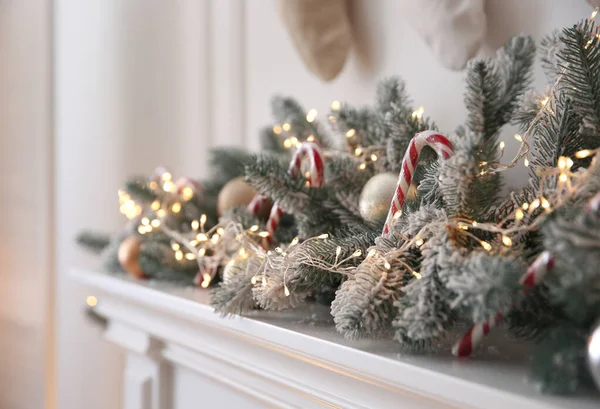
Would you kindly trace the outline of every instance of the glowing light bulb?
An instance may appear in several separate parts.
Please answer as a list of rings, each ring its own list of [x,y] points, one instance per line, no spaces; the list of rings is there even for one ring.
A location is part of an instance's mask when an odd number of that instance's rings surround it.
[[[499,148],[502,152],[505,148],[505,142],[503,141],[502,140],[499,144]]]
[[[371,154],[371,156],[370,157],[373,162],[377,161],[378,160],[378,156],[375,154]]]
[[[154,201],[153,201],[151,205],[151,209],[155,211],[159,209],[160,207],[160,201],[156,200]]]
[[[180,212],[182,207],[181,204],[182,203],[176,202],[172,204],[172,212],[177,214],[178,213]]]
[[[312,123],[316,118],[318,114],[318,112],[315,108],[309,110],[306,116],[306,121],[310,123]]]
[[[290,131],[291,127],[292,126],[288,123],[284,123],[282,126],[283,130],[287,132]]]
[[[151,224],[152,227],[156,228],[160,227],[161,223],[162,222],[158,219],[153,219],[150,224]]]
[[[515,217],[518,222],[524,218],[524,213],[521,209],[517,209],[515,213]]]
[[[417,248],[421,247],[424,243],[424,241],[420,238],[416,240],[415,244]]]
[[[173,190],[174,188],[174,184],[170,181],[166,181],[163,185],[163,189],[165,192],[169,192]]]
[[[362,171],[363,170],[365,170],[367,165],[365,164],[367,163],[362,162],[364,163],[361,163],[358,167],[358,169]]]
[[[519,134],[515,134],[514,137],[517,141],[522,142],[523,142],[523,139],[521,135]]]
[[[575,153],[575,156],[580,159],[586,158],[591,155],[591,151],[587,149],[583,149],[585,150],[581,150]]]
[[[488,251],[491,251],[492,249],[492,248],[491,244],[485,241],[481,241],[480,243],[483,248]]]
[[[288,285],[284,285],[284,293],[286,297],[290,296],[290,292],[287,286]]]
[[[390,263],[386,260],[384,264],[384,266],[386,270],[390,270],[391,268],[391,267]]]
[[[349,129],[346,133],[345,135],[347,138],[351,138],[355,136],[356,132],[356,130],[354,129]]]
[[[393,218],[395,220],[399,219],[402,215],[402,210],[399,210],[394,213]]]
[[[550,208],[550,204],[548,200],[547,199],[543,197],[541,200],[541,205],[543,209],[548,209]]]
[[[187,260],[192,260],[196,259],[196,255],[192,253],[188,253],[184,255]]]
[[[506,235],[503,235],[502,238],[502,243],[506,246],[508,247],[512,246],[512,242],[511,238]]]
[[[145,226],[141,225],[137,227],[137,229],[140,234],[142,234],[142,235],[146,233]]]
[[[172,176],[171,173],[167,172],[164,172],[161,177],[163,181],[168,181],[172,180]]]
[[[251,226],[249,230],[251,231],[249,232],[254,232],[258,231],[259,227],[258,225],[254,225],[252,226]]]
[[[533,209],[535,209],[539,207],[540,205],[540,201],[539,199],[535,199],[531,204],[530,207]]]
[[[422,278],[422,276],[419,272],[413,271],[412,272],[413,275],[417,280]]]
[[[262,231],[258,233],[259,236],[265,238],[270,236],[269,232],[265,231]]]
[[[255,276],[254,275],[251,279],[251,284],[255,285],[257,282],[257,277]]]
[[[280,135],[282,132],[282,127],[280,125],[276,125],[274,126],[273,127],[273,133],[277,134],[275,135]]]
[[[568,177],[565,173],[561,173],[559,176],[559,181],[563,183],[566,183],[568,179]]]
[[[196,237],[196,239],[200,242],[206,241],[208,240],[208,236],[204,233],[199,233]]]
[[[298,244],[299,242],[299,238],[297,237],[293,237],[295,238],[291,241],[290,246],[291,247],[292,247]]]
[[[527,157],[526,159],[525,157],[524,161],[524,165],[525,167],[529,167],[530,163]]]
[[[200,222],[198,220],[194,220],[191,222],[191,226],[193,230],[198,230],[200,226]]]
[[[225,231],[222,227],[220,227],[216,229],[217,234],[218,234],[222,236],[224,235]]]
[[[331,109],[334,111],[338,111],[341,107],[341,105],[340,101],[336,100],[334,100],[331,105]]]
[[[184,200],[188,201],[192,199],[194,195],[194,190],[189,187],[184,187],[182,191],[182,196]]]
[[[149,225],[150,222],[148,218],[147,217],[143,217],[141,221],[142,225],[146,226]]]
[[[171,244],[171,248],[175,251],[180,250],[180,244],[176,242],[172,242]]]
[[[355,251],[354,252],[352,255],[354,257],[360,257],[362,254],[362,250],[359,249]]]
[[[326,233],[324,234],[322,234],[317,237],[320,239],[326,239],[330,236]]]
[[[205,273],[203,275],[203,279],[200,285],[201,285],[202,288],[207,288],[210,284],[212,279],[210,275],[211,274]]]
[[[86,298],[86,304],[91,307],[92,307],[96,306],[98,302],[96,297],[91,295]]]
[[[184,256],[182,251],[181,250],[177,250],[175,253],[175,256],[176,260],[180,261],[182,260]]]
[[[360,146],[358,146],[355,150],[354,152],[355,156],[359,157],[360,156],[361,156],[363,152],[363,148]]]

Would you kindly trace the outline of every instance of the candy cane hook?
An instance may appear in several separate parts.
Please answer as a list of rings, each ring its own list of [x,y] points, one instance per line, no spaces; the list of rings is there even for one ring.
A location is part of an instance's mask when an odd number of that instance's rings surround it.
[[[391,227],[395,215],[404,205],[406,195],[410,186],[415,170],[417,166],[421,151],[426,146],[432,147],[438,155],[444,159],[450,158],[454,153],[452,144],[447,137],[434,131],[425,131],[416,134],[411,141],[403,159],[402,166],[398,181],[397,186],[383,230],[383,234],[387,234]]]

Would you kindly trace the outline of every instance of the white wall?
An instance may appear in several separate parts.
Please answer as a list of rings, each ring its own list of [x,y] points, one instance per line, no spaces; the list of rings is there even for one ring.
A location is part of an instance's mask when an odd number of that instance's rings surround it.
[[[417,34],[407,24],[398,0],[353,0],[352,13],[356,47],[343,73],[332,83],[324,84],[304,70],[270,0],[55,0],[56,157],[57,171],[56,205],[58,289],[57,296],[59,409],[99,409],[119,407],[121,357],[117,349],[101,341],[100,334],[83,320],[81,310],[88,290],[72,283],[67,274],[69,266],[93,265],[93,259],[79,252],[72,240],[81,227],[117,229],[123,222],[117,211],[115,192],[129,173],[148,173],[158,164],[170,165],[175,171],[199,177],[205,170],[206,147],[217,144],[257,145],[257,129],[271,121],[269,100],[275,92],[296,96],[307,108],[315,107],[323,114],[334,99],[363,104],[372,103],[376,82],[383,76],[398,74],[405,78],[416,105],[422,105],[443,129],[452,129],[466,117],[462,102],[463,74],[447,71],[439,65]],[[489,49],[495,49],[514,33],[528,32],[538,39],[550,30],[588,16],[591,11],[585,0],[488,0]]]
[[[50,395],[45,396],[44,387],[52,385],[51,362],[46,354],[51,338],[51,292],[53,269],[52,224],[52,141],[51,98],[51,3],[46,0],[0,1],[0,270],[0,407],[8,409],[41,408]]]

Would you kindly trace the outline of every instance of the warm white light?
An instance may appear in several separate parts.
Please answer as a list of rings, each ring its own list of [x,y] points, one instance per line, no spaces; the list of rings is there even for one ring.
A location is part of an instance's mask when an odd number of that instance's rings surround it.
[[[316,118],[318,114],[318,112],[317,110],[313,108],[314,109],[310,109],[307,114],[306,117],[307,122],[312,123]]]
[[[181,204],[182,203],[176,202],[174,204],[173,202],[172,209],[173,213],[178,213],[180,212],[182,207]]]
[[[362,250],[359,249],[355,251],[354,252],[352,255],[354,257],[360,257],[362,254]]]
[[[356,130],[354,129],[349,129],[346,133],[345,135],[347,138],[351,138],[355,136],[356,132]]]
[[[199,233],[196,237],[196,239],[200,242],[206,241],[208,240],[208,236],[204,233]]]
[[[338,111],[340,109],[341,105],[340,101],[336,100],[334,100],[331,105],[331,109],[334,111]]]
[[[287,286],[288,285],[284,285],[284,293],[286,297],[289,296],[290,296],[290,292]]]
[[[159,209],[160,207],[160,201],[156,200],[154,201],[153,201],[151,205],[151,209],[155,211]]]
[[[485,241],[481,241],[480,243],[483,248],[488,251],[491,251],[492,247],[491,244]]]
[[[378,156],[375,154],[371,154],[371,156],[370,157],[373,162],[377,161],[378,160]]]
[[[203,279],[200,285],[201,285],[202,288],[206,288],[209,286],[212,279],[210,275],[211,274],[205,273],[203,275]]]
[[[216,229],[217,234],[218,234],[222,236],[223,236],[225,232],[223,228],[221,227],[220,227]]]
[[[524,218],[524,213],[521,209],[517,209],[515,213],[515,217],[518,222]]]
[[[517,141],[522,142],[523,142],[523,139],[521,135],[517,134],[515,134],[514,137]]]
[[[152,227],[157,228],[161,225],[161,221],[158,219],[153,219],[150,224],[151,224]]]
[[[187,260],[192,260],[196,259],[196,255],[192,253],[188,253],[184,255]]]
[[[96,297],[94,296],[89,296],[86,298],[86,302],[88,306],[92,307],[96,306],[98,302]]]
[[[277,135],[278,135],[282,133],[282,127],[280,125],[277,125],[273,126],[273,132]]]
[[[326,233],[324,234],[322,234],[317,237],[320,239],[326,239],[330,236]]]
[[[512,241],[509,236],[503,235],[502,237],[502,241],[504,245],[508,247],[512,246]]]
[[[191,222],[191,226],[193,230],[198,230],[200,226],[200,222],[198,220],[194,220]]]
[[[183,259],[183,252],[181,250],[177,250],[175,253],[175,259],[179,261]]]
[[[251,226],[249,230],[252,232],[254,232],[258,231],[259,227],[258,225],[255,225]]]
[[[502,152],[505,148],[505,142],[503,141],[502,140],[499,144],[499,148]]]
[[[575,155],[576,157],[581,159],[586,158],[591,155],[591,151],[587,149],[586,149],[578,151]]]
[[[424,243],[423,239],[417,239],[415,243],[415,244],[417,248],[422,246]]]

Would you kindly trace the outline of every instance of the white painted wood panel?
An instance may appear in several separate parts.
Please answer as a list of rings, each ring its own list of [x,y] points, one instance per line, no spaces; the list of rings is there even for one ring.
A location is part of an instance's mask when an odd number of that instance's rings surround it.
[[[91,287],[99,300],[96,311],[108,319],[107,339],[125,348],[130,356],[125,373],[142,374],[135,382],[125,381],[126,396],[133,396],[137,405],[125,409],[155,409],[156,405],[139,403],[162,390],[160,385],[172,385],[172,404],[164,407],[191,408],[193,404],[224,408],[282,408],[415,409],[419,408],[552,409],[562,408],[589,409],[597,407],[598,396],[564,398],[540,395],[533,386],[525,383],[527,345],[500,337],[486,340],[493,348],[468,360],[458,361],[450,355],[449,345],[440,345],[440,353],[417,355],[400,353],[399,345],[391,340],[348,341],[335,332],[327,307],[314,305],[307,309],[282,312],[257,312],[246,318],[222,318],[208,306],[208,291],[197,288],[178,288],[158,283],[139,283],[127,278],[78,270],[73,277]],[[173,372],[162,377],[152,375],[152,367],[166,363],[173,367]],[[149,384],[138,382],[152,378]]]

